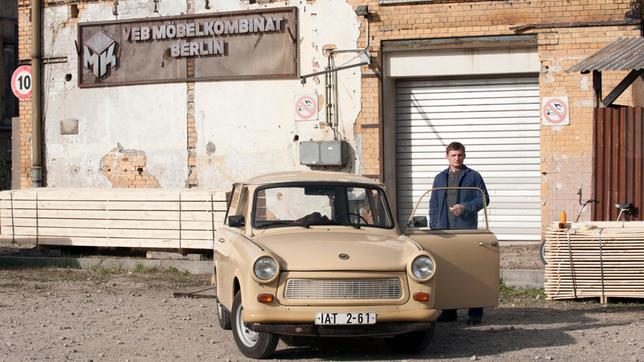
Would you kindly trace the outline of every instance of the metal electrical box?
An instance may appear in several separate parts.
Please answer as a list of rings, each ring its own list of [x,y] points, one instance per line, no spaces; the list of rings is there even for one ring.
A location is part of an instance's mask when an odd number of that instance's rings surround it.
[[[300,164],[307,165],[330,166],[342,166],[346,164],[347,154],[347,143],[344,141],[304,141],[300,143]]]

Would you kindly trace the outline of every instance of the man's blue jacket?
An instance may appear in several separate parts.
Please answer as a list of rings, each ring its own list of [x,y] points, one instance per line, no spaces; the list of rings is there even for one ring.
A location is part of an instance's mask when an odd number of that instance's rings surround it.
[[[457,203],[464,205],[465,210],[460,216],[455,218],[455,225],[448,225],[448,214],[449,210],[446,201],[447,190],[432,190],[429,204],[430,210],[430,229],[477,229],[477,213],[484,207],[481,193],[477,190],[470,190],[464,189],[458,190],[457,199]],[[482,177],[479,173],[463,165],[460,174],[458,182],[458,187],[478,187],[484,192],[487,206],[490,202],[489,195]],[[448,168],[437,175],[434,180],[433,187],[448,187]]]

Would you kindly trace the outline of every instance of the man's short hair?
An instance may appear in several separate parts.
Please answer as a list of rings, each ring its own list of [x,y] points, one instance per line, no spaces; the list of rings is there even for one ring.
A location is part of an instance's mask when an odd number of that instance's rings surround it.
[[[465,147],[462,143],[458,142],[451,142],[446,148],[446,154],[453,150],[458,151],[462,151],[464,154],[465,152]]]

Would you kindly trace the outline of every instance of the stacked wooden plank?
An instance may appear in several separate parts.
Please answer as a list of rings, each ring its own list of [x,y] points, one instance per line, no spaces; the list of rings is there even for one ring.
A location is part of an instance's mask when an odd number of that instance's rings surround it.
[[[226,206],[225,194],[221,192],[202,190],[128,189],[27,189],[0,192],[0,239],[30,241],[43,245],[58,245],[116,247],[191,249],[209,249],[213,248],[214,232],[223,220]]]
[[[545,271],[545,292],[548,299],[570,299],[594,297],[600,297],[602,302],[606,302],[608,297],[625,297],[640,298],[644,297],[644,222],[633,221],[631,222],[595,222],[569,225],[565,228],[559,229],[556,223],[550,226],[546,232],[545,257],[547,263]]]

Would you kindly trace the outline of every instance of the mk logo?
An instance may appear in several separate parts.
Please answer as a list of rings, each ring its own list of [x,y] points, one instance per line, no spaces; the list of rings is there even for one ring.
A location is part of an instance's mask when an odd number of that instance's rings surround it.
[[[111,70],[117,66],[117,60],[115,52],[118,43],[102,30],[99,30],[83,44],[83,67],[92,70],[93,74],[100,78],[106,76],[109,65]]]

